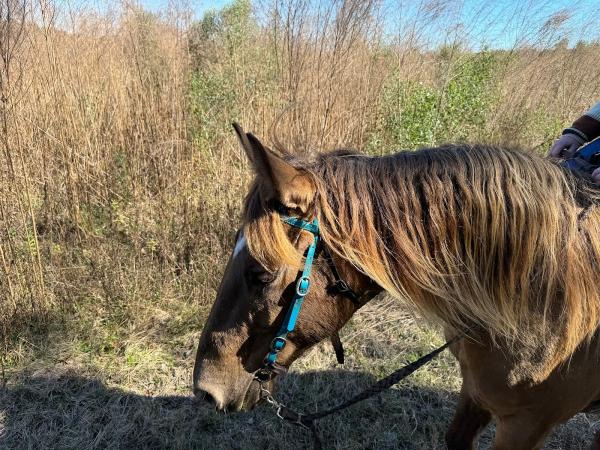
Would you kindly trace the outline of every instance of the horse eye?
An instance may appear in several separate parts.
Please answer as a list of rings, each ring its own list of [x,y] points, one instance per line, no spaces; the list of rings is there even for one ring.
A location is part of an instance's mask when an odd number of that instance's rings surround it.
[[[247,280],[249,284],[258,284],[265,285],[271,283],[275,279],[275,275],[262,269],[254,268],[250,268],[252,269],[247,270],[245,274]]]

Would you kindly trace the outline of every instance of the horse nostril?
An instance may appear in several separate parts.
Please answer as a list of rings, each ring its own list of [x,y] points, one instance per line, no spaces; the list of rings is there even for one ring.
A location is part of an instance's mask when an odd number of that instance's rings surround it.
[[[219,408],[219,402],[213,396],[213,395],[206,391],[201,389],[194,389],[194,395],[195,395],[197,399],[206,401],[207,402],[213,406],[217,408]]]
[[[209,393],[207,392],[203,392],[204,395],[203,396],[204,400],[208,402],[210,404],[216,407],[217,405],[217,403],[213,396]]]

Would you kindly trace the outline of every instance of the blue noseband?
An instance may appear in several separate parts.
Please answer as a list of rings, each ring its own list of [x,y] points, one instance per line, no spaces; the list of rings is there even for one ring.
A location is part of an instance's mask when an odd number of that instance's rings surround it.
[[[287,335],[294,330],[296,323],[303,301],[309,290],[310,286],[310,276],[319,237],[319,226],[316,218],[311,222],[295,217],[282,216],[283,222],[291,226],[308,231],[314,235],[313,241],[307,250],[304,267],[301,275],[297,281],[294,295],[290,306],[287,312],[283,322],[277,334],[270,344],[270,351],[266,356],[264,362],[264,368],[269,370],[274,367],[279,352],[285,347]]]

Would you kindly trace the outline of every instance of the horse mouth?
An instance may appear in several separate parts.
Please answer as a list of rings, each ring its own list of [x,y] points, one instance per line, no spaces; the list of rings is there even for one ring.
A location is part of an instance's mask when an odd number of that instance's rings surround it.
[[[232,402],[227,407],[218,409],[220,412],[247,412],[266,402],[260,383],[254,378],[250,383],[241,401]],[[270,392],[274,392],[275,384],[273,379],[266,383],[264,387]]]
[[[237,399],[225,403],[217,397],[205,390],[195,390],[195,395],[198,400],[212,405],[217,412],[225,414],[236,412],[251,411],[263,401],[261,394],[261,390],[258,381],[252,380],[249,384],[245,392]],[[272,383],[269,383],[268,389],[272,390]]]

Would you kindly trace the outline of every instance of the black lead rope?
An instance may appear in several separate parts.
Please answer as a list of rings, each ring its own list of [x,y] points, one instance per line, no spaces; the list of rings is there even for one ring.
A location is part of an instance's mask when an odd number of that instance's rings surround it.
[[[301,414],[275,400],[272,394],[264,385],[264,383],[259,381],[262,397],[276,409],[277,416],[283,420],[305,428],[311,431],[313,439],[313,446],[314,450],[322,450],[322,444],[317,429],[316,422],[321,419],[377,395],[403,380],[414,372],[428,363],[442,352],[448,347],[459,340],[462,337],[459,335],[448,341],[443,345],[415,361],[399,369],[348,400],[332,408],[310,414]]]

